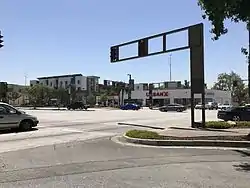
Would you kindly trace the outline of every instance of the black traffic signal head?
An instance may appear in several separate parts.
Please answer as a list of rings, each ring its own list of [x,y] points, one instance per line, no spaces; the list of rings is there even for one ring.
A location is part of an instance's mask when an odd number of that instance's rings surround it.
[[[111,62],[115,62],[119,60],[119,47],[115,46],[114,46],[110,48],[110,60]]]
[[[138,42],[138,55],[139,57],[143,57],[148,55],[148,39],[143,39],[139,41]]]
[[[0,32],[0,48],[2,48],[4,46],[3,43],[4,42],[2,38],[4,37],[1,35],[1,30]]]

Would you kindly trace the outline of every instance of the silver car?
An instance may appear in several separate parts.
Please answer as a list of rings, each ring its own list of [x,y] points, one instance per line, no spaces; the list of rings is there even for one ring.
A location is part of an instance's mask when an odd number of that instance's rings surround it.
[[[19,110],[8,104],[1,102],[0,103],[0,129],[14,129],[18,128],[24,131],[27,131],[32,129],[32,127],[36,127],[37,126],[39,122],[37,118],[37,117],[27,114],[24,112]]]

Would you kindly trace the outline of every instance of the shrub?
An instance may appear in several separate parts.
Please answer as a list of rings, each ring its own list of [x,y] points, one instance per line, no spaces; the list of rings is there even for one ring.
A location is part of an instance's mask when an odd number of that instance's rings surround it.
[[[208,128],[221,129],[225,129],[232,128],[234,125],[224,121],[208,121],[210,122],[206,122],[205,127]]]
[[[129,130],[125,135],[132,138],[150,139],[163,139],[164,137],[160,135],[156,132],[143,130]]]
[[[237,123],[233,126],[236,128],[250,128],[250,121],[238,121],[240,122],[235,122]]]

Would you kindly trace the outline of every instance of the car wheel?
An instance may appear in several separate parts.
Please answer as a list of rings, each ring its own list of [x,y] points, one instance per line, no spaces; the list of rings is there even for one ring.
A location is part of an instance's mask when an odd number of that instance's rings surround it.
[[[233,116],[233,121],[240,121],[240,116],[236,115],[237,116]]]
[[[31,120],[25,120],[21,122],[19,126],[19,127],[21,131],[28,131],[32,129],[33,123]]]

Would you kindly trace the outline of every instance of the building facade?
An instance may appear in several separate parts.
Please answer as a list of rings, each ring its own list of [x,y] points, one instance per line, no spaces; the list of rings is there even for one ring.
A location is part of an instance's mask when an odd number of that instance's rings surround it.
[[[86,100],[87,95],[91,95],[95,94],[98,89],[99,80],[99,76],[84,76],[81,74],[73,74],[69,75],[61,75],[57,76],[41,77],[37,78],[37,80],[31,80],[30,82],[30,86],[37,85],[35,84],[39,84],[56,89],[62,88],[68,90],[69,94],[71,94],[76,91],[77,91],[78,96],[78,100]]]
[[[171,87],[167,88],[163,86],[156,88],[154,88],[152,92],[153,98],[153,105],[157,105],[161,106],[172,103],[176,103],[186,105],[190,105],[191,103],[191,89],[187,88],[186,90],[181,84],[177,84],[174,86],[175,85],[170,83]],[[205,102],[215,102],[223,104],[231,104],[231,92],[229,91],[214,90],[210,89],[206,89],[205,92]],[[131,93],[131,99],[136,102],[144,106],[148,106],[149,102],[149,89],[148,84],[142,83],[140,84],[135,84],[134,89]],[[202,101],[201,100],[201,95],[199,94],[195,94],[195,104],[197,104]],[[125,93],[123,95],[124,102],[126,103],[129,94]],[[121,94],[120,95],[122,98]]]

